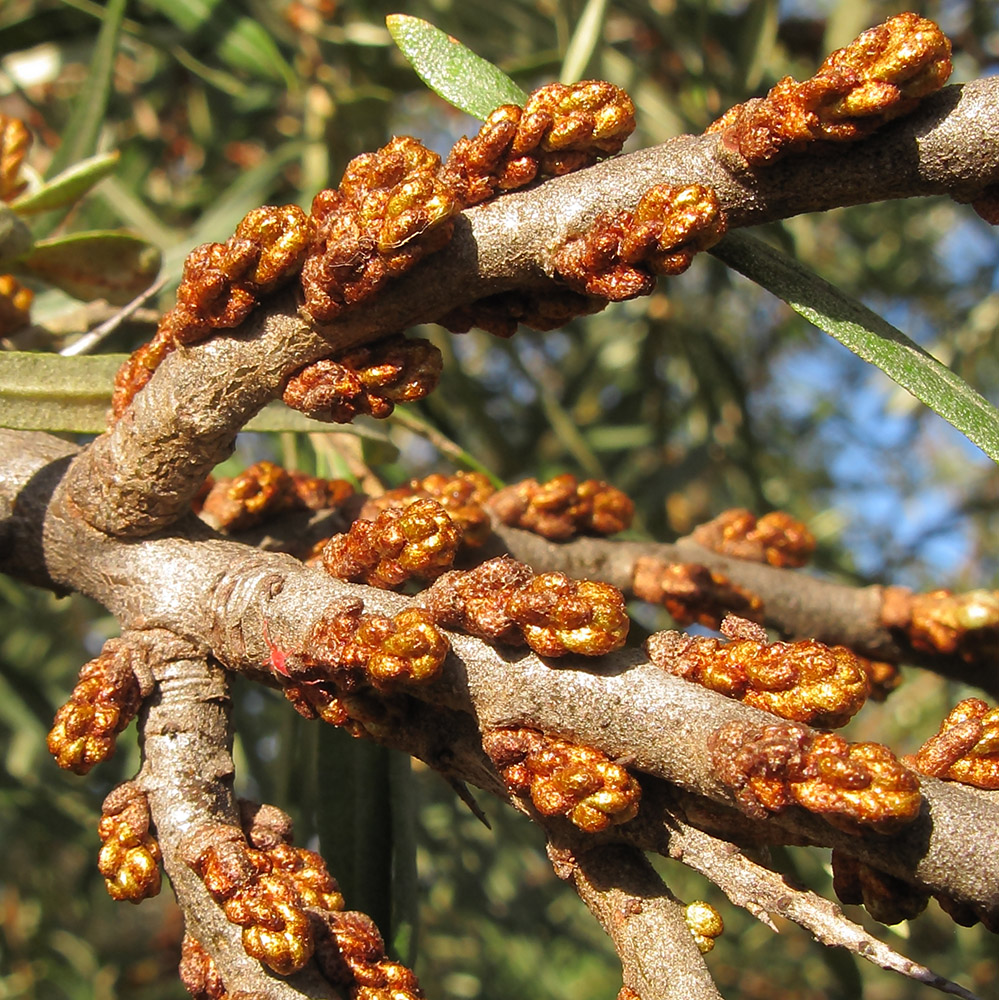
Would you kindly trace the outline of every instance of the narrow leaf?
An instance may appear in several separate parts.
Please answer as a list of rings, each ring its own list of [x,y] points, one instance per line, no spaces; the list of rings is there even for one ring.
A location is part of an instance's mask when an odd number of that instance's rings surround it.
[[[48,176],[56,176],[71,165],[95,152],[100,129],[105,117],[110,94],[116,53],[127,0],[108,0],[85,82],[75,104],[68,126],[63,135],[62,141],[49,166]]]
[[[433,91],[460,110],[483,120],[497,107],[503,104],[523,105],[528,96],[516,83],[494,65],[477,55],[453,38],[422,19],[402,14],[393,14],[386,17],[386,23],[394,41],[420,77]]]
[[[30,252],[18,261],[19,266],[69,294],[84,301],[105,298],[113,305],[124,305],[148,287],[155,278],[160,268],[161,256],[159,249],[140,237],[113,231],[92,231],[37,242]]]
[[[601,39],[609,0],[588,0],[572,35],[564,56],[559,78],[564,83],[574,83],[590,75],[589,68],[597,51]]]
[[[99,433],[105,430],[114,375],[129,355],[122,354],[64,357],[54,353],[0,352],[0,427],[22,430],[43,430],[51,432]],[[325,424],[316,421],[275,401],[245,425],[248,431],[346,432],[387,442],[386,431],[363,424],[351,425]]]
[[[732,231],[711,252],[719,259],[785,301],[797,312],[820,329],[832,336],[864,360],[871,363],[954,426],[993,460],[999,463],[999,410],[958,376],[900,331],[874,312],[813,273],[797,261],[748,234]]]
[[[100,154],[78,162],[44,184],[36,190],[24,195],[11,203],[11,207],[21,215],[59,208],[73,204],[102,179],[114,172],[119,160],[118,151]]]

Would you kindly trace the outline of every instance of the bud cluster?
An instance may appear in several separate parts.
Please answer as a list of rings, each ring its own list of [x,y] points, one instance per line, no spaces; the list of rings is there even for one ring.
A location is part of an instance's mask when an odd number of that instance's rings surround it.
[[[570,653],[597,656],[621,647],[626,639],[630,623],[621,591],[608,584],[596,581],[575,581],[558,572],[535,575],[529,567],[506,556],[489,560],[468,571],[455,570],[443,575],[423,594],[423,600],[439,624],[458,628],[492,642],[519,645],[525,642],[540,656],[557,657]]]
[[[307,214],[295,205],[265,206],[253,210],[243,218],[232,237],[224,243],[209,243],[195,248],[186,259],[174,307],[164,315],[151,342],[135,351],[117,373],[112,398],[112,419],[117,420],[168,353],[180,344],[191,344],[205,339],[216,330],[234,328],[244,321],[262,297],[295,275],[301,266],[308,246],[309,227]]]
[[[754,99],[733,108],[709,127],[707,132],[721,132],[724,146],[739,154],[750,168],[764,166],[788,153],[799,152],[815,142],[847,142],[863,138],[888,121],[912,111],[921,99],[942,87],[952,71],[950,42],[934,22],[906,11],[863,33],[848,46],[830,54],[814,76],[801,84],[790,77],[782,78],[763,99]]]
[[[864,703],[870,690],[868,675],[857,657],[843,645],[830,647],[814,640],[768,642],[766,631],[760,625],[728,615],[720,628],[729,641],[707,637],[692,637],[673,631],[656,632],[647,640],[646,647],[651,661],[670,673],[789,720],[829,728],[845,725]]]
[[[389,490],[377,497],[371,498],[361,510],[362,517],[371,518],[390,508],[405,508],[416,500],[433,499],[442,505],[454,523],[461,529],[463,546],[478,547],[484,543],[491,530],[491,520],[485,508],[486,501],[494,494],[495,488],[484,473],[459,471],[452,475],[432,474],[422,479],[413,479],[405,486]]]
[[[404,508],[390,507],[384,510],[372,521],[362,518],[355,520],[346,534],[336,535],[329,539],[322,551],[322,563],[327,572],[338,578],[386,589],[397,588],[413,577],[429,580],[437,577],[452,565],[462,538],[461,530],[441,504],[430,498],[417,500]]]
[[[24,159],[31,144],[32,138],[22,119],[0,113],[0,201],[7,202],[12,201],[21,191],[27,183],[20,176],[20,170]]]
[[[532,478],[505,487],[494,494],[489,501],[489,507],[504,524],[520,527],[552,540],[566,540],[578,534],[610,535],[630,527],[635,505],[623,492],[605,482],[591,479],[580,482],[572,474],[562,474],[542,484]]]
[[[488,731],[483,736],[483,746],[512,793],[518,795],[529,795],[536,809],[544,816],[564,815],[581,830],[592,833],[626,822],[637,814],[641,793],[640,785],[623,766],[612,761],[600,751],[547,736],[533,729],[519,728],[504,728]]]
[[[655,286],[655,275],[678,275],[689,267],[695,254],[712,246],[720,240],[727,228],[726,219],[713,189],[701,184],[678,186],[661,184],[648,189],[634,211],[603,214],[595,220],[587,231],[568,240],[553,257],[553,267],[574,291],[612,301],[619,301],[650,293]]]
[[[215,901],[222,904],[227,919],[243,928],[242,939],[246,953],[264,963],[279,975],[288,975],[302,968],[313,954],[315,942],[310,910],[333,911],[342,909],[343,898],[320,856],[314,852],[292,846],[285,838],[263,849],[251,845],[239,827],[218,823],[201,826],[183,842],[181,852],[184,860],[200,877]]]
[[[890,925],[915,918],[927,907],[930,893],[923,892],[906,882],[850,856],[843,851],[834,849],[831,855],[833,886],[836,895],[843,903],[864,906],[875,920]]]
[[[161,887],[159,864],[161,856],[159,846],[149,831],[151,819],[147,798],[136,782],[126,782],[117,786],[104,800],[98,832],[102,845],[98,858],[98,869],[104,877],[108,893],[115,901],[126,900],[135,903],[158,894]]]
[[[463,206],[477,204],[501,192],[520,188],[539,178],[562,175],[591,165],[601,158],[618,153],[635,126],[633,102],[622,89],[603,81],[584,81],[571,85],[552,83],[533,91],[523,108],[511,104],[498,107],[487,118],[474,138],[463,138],[456,143],[444,167],[445,175],[451,180]]]
[[[125,639],[108,639],[98,657],[84,665],[68,701],[57,712],[47,739],[48,749],[60,767],[84,775],[96,764],[108,759],[113,753],[117,735],[124,730],[137,713],[144,697],[151,692],[151,681],[142,670],[137,670],[134,660],[138,653]]]
[[[978,698],[968,698],[957,704],[942,722],[938,733],[925,742],[915,755],[905,758],[906,763],[922,774],[963,783],[990,790],[999,790],[999,707],[990,709],[987,703]]]
[[[774,511],[758,518],[743,507],[725,511],[710,521],[695,528],[691,536],[694,542],[723,555],[767,564],[779,568],[799,568],[807,563],[815,549],[815,539],[804,524],[782,511]]]
[[[328,480],[297,473],[290,473],[271,461],[261,461],[250,466],[234,478],[220,479],[212,483],[200,504],[200,512],[212,525],[221,530],[238,531],[257,525],[268,517],[294,509],[325,510],[339,506],[353,494],[353,487],[345,480]]]
[[[437,386],[443,363],[439,350],[427,340],[397,336],[355,349],[332,359],[321,359],[303,368],[288,381],[281,398],[290,407],[324,422],[349,423],[359,414],[381,419],[388,417],[398,402],[411,402],[424,398]]]
[[[678,625],[688,625],[695,622],[717,630],[726,614],[734,614],[747,619],[758,620],[762,618],[763,602],[756,594],[733,583],[723,574],[698,563],[665,562],[655,557],[642,556],[635,561],[632,585],[633,594],[639,599],[664,606]]]
[[[796,804],[823,817],[830,824],[849,833],[858,833],[863,827],[887,834],[916,819],[922,803],[918,776],[902,764],[888,748],[876,743],[850,743],[834,733],[816,733],[786,722],[764,727],[733,721],[713,732],[708,744],[715,776],[735,792],[736,799],[746,813],[758,819]]]
[[[307,313],[320,322],[330,322],[346,309],[370,298],[390,279],[403,273],[427,255],[441,249],[451,239],[453,216],[461,209],[452,181],[441,174],[441,158],[410,136],[396,137],[376,152],[363,154],[350,161],[338,188],[321,191],[312,201],[311,238],[301,277]]]

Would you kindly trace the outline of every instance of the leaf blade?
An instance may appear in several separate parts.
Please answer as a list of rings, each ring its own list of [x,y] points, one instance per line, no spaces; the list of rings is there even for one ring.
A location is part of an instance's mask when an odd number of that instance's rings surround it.
[[[36,190],[20,197],[11,203],[11,208],[22,215],[65,207],[75,202],[100,181],[114,172],[121,155],[116,151],[87,158],[76,163],[45,183]]]
[[[422,19],[402,14],[391,14],[386,19],[387,28],[396,44],[427,86],[449,103],[482,121],[497,107],[503,104],[523,105],[528,96],[513,80],[491,63],[477,55],[453,38]]]
[[[809,270],[797,261],[746,233],[732,232],[710,251],[717,258],[783,300],[801,316],[836,339],[859,357],[875,366],[952,425],[995,462],[999,463],[999,410],[958,376],[903,333],[871,310]]]

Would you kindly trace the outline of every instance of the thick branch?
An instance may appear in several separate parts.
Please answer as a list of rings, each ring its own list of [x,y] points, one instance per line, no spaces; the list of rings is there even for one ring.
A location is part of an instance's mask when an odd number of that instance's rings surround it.
[[[291,371],[316,358],[441,316],[459,306],[510,289],[552,288],[553,254],[569,237],[584,231],[601,212],[633,208],[652,184],[699,182],[714,187],[732,227],[749,226],[806,212],[885,199],[945,194],[967,201],[999,180],[999,80],[990,78],[944,90],[926,99],[915,114],[891,124],[863,142],[787,159],[755,174],[733,171],[719,148],[719,135],[685,136],[501,198],[462,214],[450,245],[392,284],[376,301],[348,312],[343,319],[318,332],[297,316],[290,295],[283,294],[236,332],[170,355],[113,430],[92,446],[73,474],[72,495],[77,508],[93,524],[112,534],[143,537],[181,517],[205,473],[230,453],[237,429],[267,402],[277,396]]]
[[[166,628],[183,636],[233,669],[259,673],[272,654],[267,639],[287,651],[302,651],[312,629],[329,605],[347,596],[363,598],[369,611],[394,613],[410,601],[395,594],[343,584],[284,555],[260,552],[217,537],[192,517],[189,537],[162,536],[137,544],[114,540],[80,523],[57,489],[44,519],[17,519],[6,567],[29,578],[80,591],[105,604],[126,628]],[[529,726],[598,748],[612,757],[631,759],[639,770],[731,807],[732,794],[714,777],[706,742],[715,728],[733,719],[766,725],[773,717],[674,677],[644,662],[640,653],[628,650],[588,663],[568,659],[550,665],[534,655],[499,651],[474,638],[457,634],[442,678],[419,696],[473,717],[479,727]],[[927,778],[922,782],[925,806],[919,818],[896,836],[849,836],[809,814],[792,809],[773,818],[772,825],[803,842],[837,847],[883,870],[949,896],[999,911],[999,860],[990,833],[999,818],[997,797]],[[14,507],[16,512],[43,510],[60,462],[45,468],[40,456],[38,470]],[[32,439],[41,445],[49,440],[39,434]],[[25,436],[9,436],[23,447]]]
[[[230,922],[194,871],[181,859],[180,846],[184,838],[203,825],[215,822],[239,825],[239,816],[234,795],[228,684],[224,673],[193,652],[189,645],[162,631],[145,634],[155,649],[154,674],[158,683],[157,692],[140,722],[144,759],[139,781],[148,798],[163,862],[185,917],[185,927],[212,956],[230,994],[242,990],[261,1000],[300,1000],[304,997],[337,1000],[338,996],[313,965],[286,979],[275,977],[244,951],[240,927]]]

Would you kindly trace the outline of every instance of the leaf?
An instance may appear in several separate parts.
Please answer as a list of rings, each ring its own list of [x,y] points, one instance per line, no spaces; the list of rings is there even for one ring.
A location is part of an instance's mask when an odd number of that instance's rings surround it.
[[[71,165],[95,152],[101,127],[104,120],[111,89],[115,58],[127,0],[108,0],[87,76],[58,149],[53,157],[48,170],[48,176],[56,176]]]
[[[0,427],[22,430],[43,430],[51,432],[99,433],[105,430],[114,375],[129,355],[121,354],[63,357],[55,353],[0,352]],[[382,441],[387,440],[386,431],[363,424],[345,425],[320,423],[275,401],[245,425],[248,431],[281,431],[349,433]]]
[[[8,205],[0,202],[0,265],[7,266],[4,262],[21,256],[31,249],[33,241],[31,233],[27,226]]]
[[[574,83],[588,76],[588,68],[593,60],[601,39],[608,6],[607,0],[588,0],[575,28],[564,56],[559,78],[564,83]]]
[[[503,104],[523,105],[528,96],[516,83],[494,65],[477,55],[453,38],[422,19],[402,14],[391,14],[386,19],[387,28],[396,44],[427,86],[458,109],[483,120],[497,107]]]
[[[126,304],[150,285],[159,271],[161,260],[159,249],[140,237],[115,231],[91,231],[37,242],[31,251],[17,261],[18,266],[84,302],[103,297],[116,306]]]
[[[810,271],[797,261],[748,234],[732,231],[711,252],[726,264],[779,297],[810,322],[839,341],[860,357],[874,365],[960,431],[994,461],[999,462],[999,410],[953,372],[883,318]]]
[[[75,202],[100,181],[114,172],[119,161],[119,152],[100,154],[78,162],[44,184],[36,190],[22,196],[11,203],[11,208],[22,215],[64,207]]]

